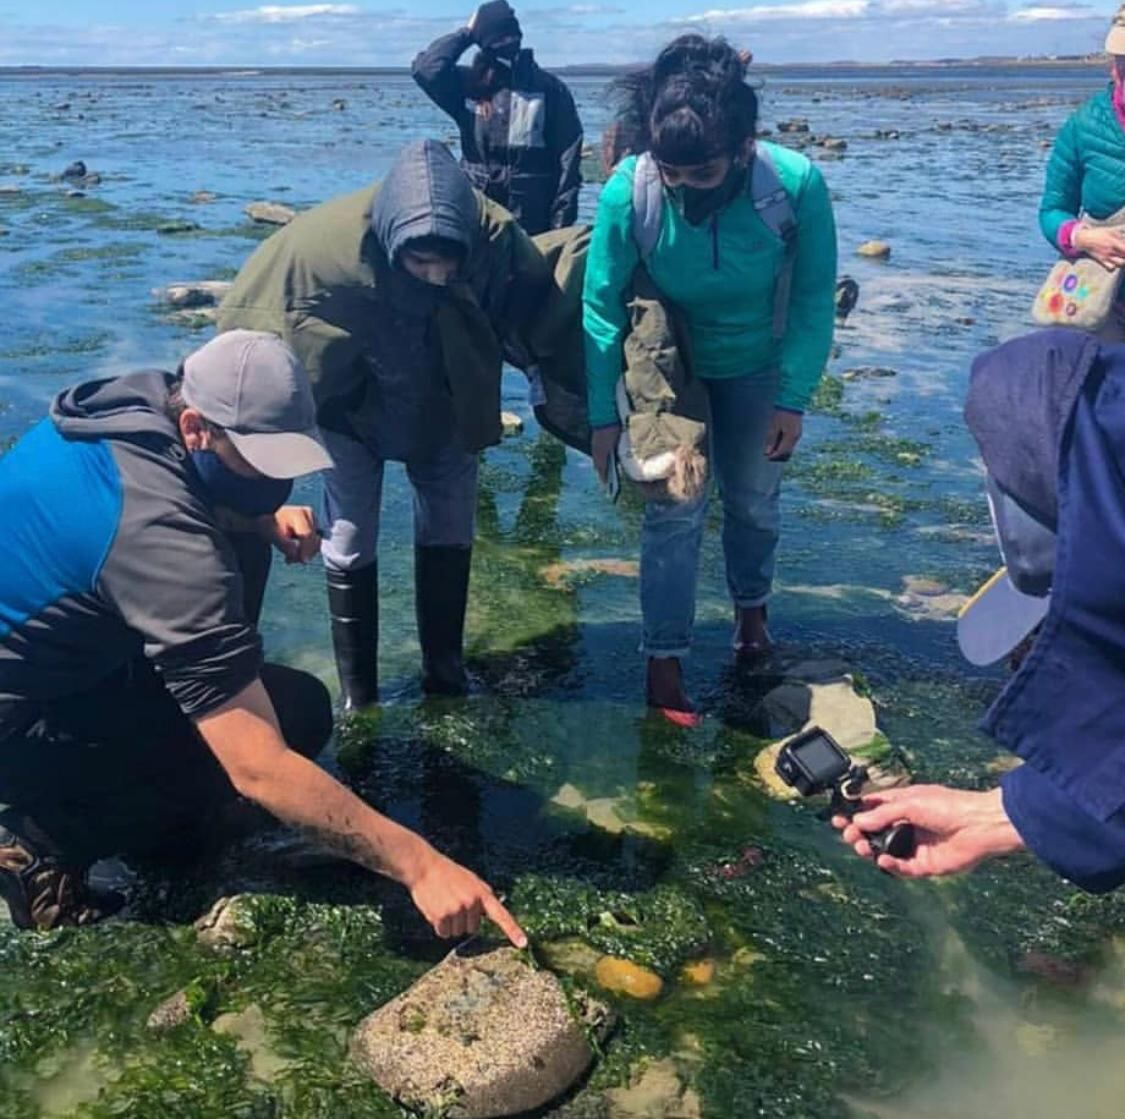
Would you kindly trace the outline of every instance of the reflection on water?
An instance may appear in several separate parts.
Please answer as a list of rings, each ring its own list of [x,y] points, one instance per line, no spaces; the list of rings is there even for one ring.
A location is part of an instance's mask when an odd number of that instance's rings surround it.
[[[730,612],[716,533],[704,544],[695,653],[687,672],[710,718],[691,733],[652,723],[642,712],[636,574],[639,502],[605,503],[587,462],[537,432],[522,376],[505,378],[502,406],[523,416],[527,431],[484,455],[469,620],[469,658],[483,692],[467,702],[419,702],[412,596],[411,496],[400,469],[388,470],[381,544],[383,713],[343,735],[335,764],[369,799],[483,871],[545,937],[585,938],[662,971],[666,995],[656,1004],[621,1005],[624,1022],[591,1089],[555,1113],[563,1119],[603,1118],[591,1099],[645,1053],[667,1057],[700,1092],[706,1116],[834,1119],[847,1113],[914,1119],[1001,1114],[1089,1119],[1122,1113],[1125,963],[1104,948],[1125,926],[1125,903],[1074,900],[1067,888],[1023,859],[953,884],[905,886],[852,859],[813,811],[769,800],[754,781],[752,758],[772,731],[757,702],[781,677],[733,673],[728,663]],[[974,728],[1000,679],[959,662],[946,609],[996,563],[971,443],[959,418],[969,360],[979,349],[1019,330],[1050,254],[1034,226],[1047,138],[1099,80],[1086,70],[767,81],[763,124],[804,115],[815,131],[849,139],[843,160],[817,153],[836,200],[842,265],[862,287],[785,489],[781,582],[771,616],[785,661],[842,660],[876,701],[880,727],[921,777],[981,787],[995,781],[998,753]],[[134,366],[169,365],[206,335],[162,318],[149,289],[180,280],[229,277],[265,233],[244,220],[243,204],[264,197],[301,207],[379,176],[405,139],[449,128],[403,76],[144,78],[0,76],[0,189],[0,295],[7,309],[0,341],[0,440],[26,430],[61,384]],[[57,938],[18,938],[0,923],[0,1119],[41,1114],[395,1115],[394,1108],[343,1074],[347,1027],[402,988],[439,952],[399,890],[273,841],[235,851],[221,883],[302,898],[271,916],[274,941],[224,970],[176,929],[134,924]],[[276,566],[266,599],[265,636],[270,654],[333,679],[321,570]],[[259,1007],[250,1031],[276,1059],[269,1088],[249,1084],[232,1041],[198,1022],[156,1045],[143,1027],[153,1002],[191,981],[226,1015]],[[210,880],[141,898],[145,916],[187,920],[217,885]],[[607,120],[601,79],[577,78],[574,88],[592,139]],[[80,199],[50,177],[76,157],[103,175]],[[889,262],[858,260],[853,248],[873,236],[892,242]],[[682,979],[681,962],[705,954],[714,966],[703,986]],[[844,376],[863,367],[891,368],[894,377]],[[195,222],[194,232],[159,233],[169,220]],[[315,482],[299,483],[298,500],[317,501]],[[586,187],[581,212],[592,215],[597,188]]]

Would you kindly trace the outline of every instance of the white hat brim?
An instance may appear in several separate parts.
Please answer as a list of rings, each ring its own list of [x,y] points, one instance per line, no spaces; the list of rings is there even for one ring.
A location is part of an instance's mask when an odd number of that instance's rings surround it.
[[[991,665],[1001,660],[1016,648],[1046,616],[1050,603],[1050,596],[1039,597],[1022,594],[1009,579],[1006,567],[1001,567],[969,600],[961,610],[957,623],[957,632],[960,649],[969,662],[978,666]]]

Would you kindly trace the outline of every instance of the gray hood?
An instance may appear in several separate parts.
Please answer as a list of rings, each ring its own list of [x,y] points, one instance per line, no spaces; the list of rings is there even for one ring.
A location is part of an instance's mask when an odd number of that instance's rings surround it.
[[[388,259],[393,263],[406,241],[429,236],[438,236],[463,245],[467,255],[472,251],[480,225],[480,204],[467,178],[448,149],[435,140],[423,140],[407,146],[400,154],[379,190],[371,211],[371,228]]]
[[[157,371],[145,371],[109,379],[87,382],[64,391],[55,398],[50,407],[50,418],[62,435],[74,439],[96,439],[147,433],[176,437],[175,427],[165,413],[168,391],[173,379],[170,374]]]

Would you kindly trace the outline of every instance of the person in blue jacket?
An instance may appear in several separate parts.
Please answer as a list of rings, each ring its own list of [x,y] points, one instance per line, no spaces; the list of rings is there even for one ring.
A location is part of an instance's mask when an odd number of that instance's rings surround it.
[[[1018,648],[1017,671],[985,716],[983,729],[1024,761],[984,793],[922,784],[866,796],[864,813],[834,822],[862,857],[872,856],[863,834],[903,819],[914,823],[919,842],[912,858],[877,857],[879,868],[911,878],[968,870],[986,858],[1028,848],[1061,876],[1092,892],[1108,891],[1125,883],[1125,561],[1125,346],[1101,342],[1087,332],[1049,329],[1013,340],[980,356],[974,365],[965,415],[987,469],[988,499],[1005,566],[972,601],[958,622],[961,648],[975,663],[988,663]]]
[[[264,663],[254,615],[261,591],[251,594],[230,533],[239,529],[275,543],[293,563],[312,559],[320,545],[311,509],[285,505],[294,478],[332,466],[317,429],[311,385],[294,352],[273,333],[232,329],[188,356],[177,374],[151,370],[84,384],[59,394],[46,417],[0,458],[0,509],[9,528],[0,573],[0,894],[18,928],[89,924],[115,911],[124,899],[91,890],[85,878],[90,863],[107,856],[152,857],[200,849],[244,796],[293,826],[306,829],[342,855],[401,882],[439,936],[464,935],[488,913],[521,943],[522,934],[484,882],[409,831],[376,812],[311,761],[332,733],[331,703],[324,685],[304,672]]]

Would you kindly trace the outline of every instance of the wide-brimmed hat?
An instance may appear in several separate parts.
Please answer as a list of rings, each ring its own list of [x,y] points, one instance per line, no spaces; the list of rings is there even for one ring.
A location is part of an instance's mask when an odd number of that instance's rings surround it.
[[[989,476],[985,485],[994,529],[1004,563],[978,590],[960,611],[957,628],[959,645],[964,656],[974,665],[986,665],[1000,661],[1010,653],[1043,621],[1049,610],[1057,544],[1056,533],[1020,505]]]
[[[1105,40],[1105,51],[1112,55],[1125,55],[1125,5],[1121,5],[1114,17]]]

